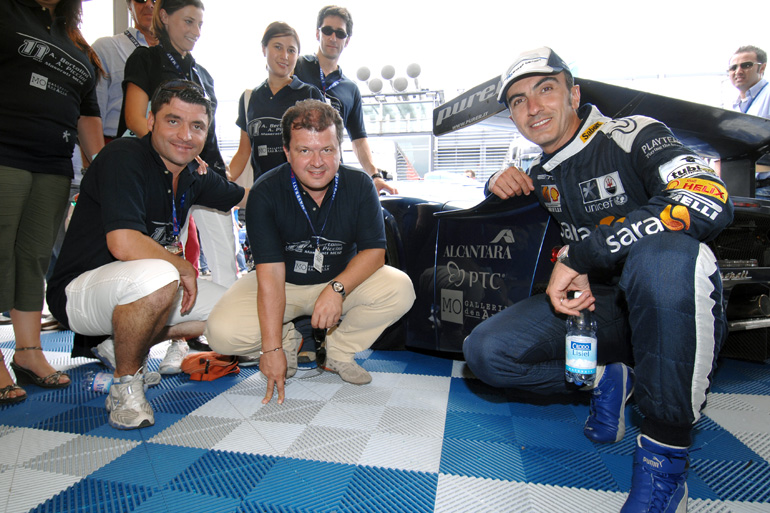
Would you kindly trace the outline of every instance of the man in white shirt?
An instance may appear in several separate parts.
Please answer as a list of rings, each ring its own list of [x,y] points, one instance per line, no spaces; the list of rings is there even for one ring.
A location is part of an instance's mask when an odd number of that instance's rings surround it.
[[[152,33],[151,29],[155,0],[125,0],[133,22],[133,27],[129,27],[126,31],[109,37],[103,37],[94,42],[92,46],[99,57],[106,72],[107,76],[97,83],[97,96],[103,123],[103,129],[105,137],[111,139],[116,136],[123,98],[123,83],[125,62],[134,50],[140,46],[153,46],[157,44],[158,40]]]
[[[728,67],[728,75],[732,84],[739,90],[739,95],[733,104],[733,110],[756,116],[770,119],[770,88],[767,80],[763,77],[767,64],[767,56],[766,52],[755,46],[748,45],[738,48],[731,58]],[[767,161],[764,157],[758,164],[756,178],[756,196],[770,199],[770,168]]]

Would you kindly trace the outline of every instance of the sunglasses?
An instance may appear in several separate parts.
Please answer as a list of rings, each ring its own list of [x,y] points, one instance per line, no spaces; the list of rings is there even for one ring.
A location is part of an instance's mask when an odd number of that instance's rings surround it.
[[[727,71],[730,72],[734,72],[737,70],[738,66],[743,70],[748,70],[752,68],[755,64],[759,65],[763,64],[758,62],[757,63],[751,62],[744,62],[739,64],[734,64],[729,67]]]
[[[338,39],[345,39],[349,36],[344,30],[340,29],[335,29],[329,26],[324,26],[319,29],[324,35],[329,36],[335,34]]]
[[[140,4],[144,4],[148,2],[148,0],[132,0],[136,3]],[[155,2],[158,0],[149,0],[153,5],[157,3]]]

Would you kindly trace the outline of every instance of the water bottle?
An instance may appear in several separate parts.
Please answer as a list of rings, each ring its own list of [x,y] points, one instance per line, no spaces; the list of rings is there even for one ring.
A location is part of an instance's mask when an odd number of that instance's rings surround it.
[[[84,390],[102,393],[109,393],[110,388],[113,383],[113,374],[106,372],[100,372],[88,371],[83,375],[82,387]],[[149,386],[153,386],[159,384],[162,378],[158,372],[151,371],[144,374],[143,378],[145,392]]]
[[[101,393],[108,393],[113,381],[113,374],[106,372],[99,372],[89,371],[84,374],[82,384],[82,388],[86,390]]]
[[[592,385],[595,379],[597,363],[597,324],[592,312],[586,308],[581,311],[579,315],[568,317],[566,325],[567,329],[566,340],[566,356],[565,377],[567,382],[574,383],[579,386],[586,385]],[[580,292],[575,292],[575,298],[580,297]]]

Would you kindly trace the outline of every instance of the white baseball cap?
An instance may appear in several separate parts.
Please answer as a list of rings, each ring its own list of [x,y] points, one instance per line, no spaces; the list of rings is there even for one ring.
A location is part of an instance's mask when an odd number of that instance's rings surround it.
[[[532,75],[548,75],[560,73],[565,70],[569,70],[569,66],[551,49],[547,47],[543,47],[524,52],[520,54],[501,76],[501,85],[498,95],[498,102],[506,105],[506,93],[509,87],[516,81],[522,78]]]

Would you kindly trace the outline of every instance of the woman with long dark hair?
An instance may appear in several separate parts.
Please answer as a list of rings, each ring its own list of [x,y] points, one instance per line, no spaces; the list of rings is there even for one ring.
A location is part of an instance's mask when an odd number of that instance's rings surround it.
[[[5,0],[0,3],[0,104],[0,311],[10,310],[17,347],[11,365],[19,384],[61,389],[71,384],[68,375],[53,368],[43,354],[40,339],[41,313],[43,306],[44,276],[51,254],[52,247],[67,205],[73,173],[72,158],[76,137],[88,158],[96,154],[104,144],[95,87],[101,67],[98,58],[86,42],[78,28],[82,15],[81,0]],[[0,403],[14,403],[26,399],[26,391],[15,385],[5,365],[0,365]]]

